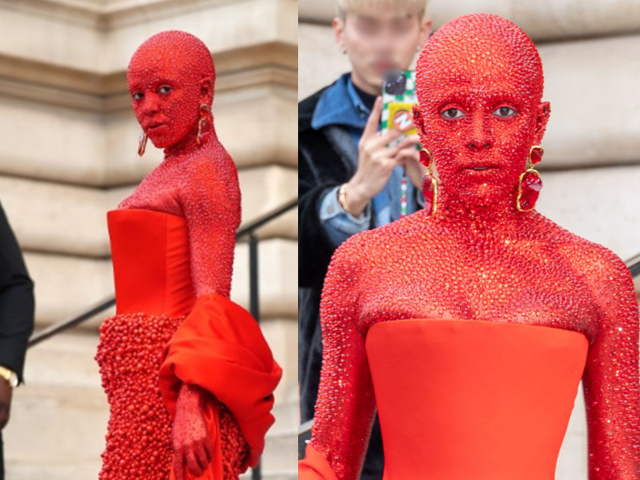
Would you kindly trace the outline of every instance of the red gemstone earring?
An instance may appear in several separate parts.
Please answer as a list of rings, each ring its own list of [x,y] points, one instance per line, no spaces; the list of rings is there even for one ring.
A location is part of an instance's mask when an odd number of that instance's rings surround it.
[[[209,111],[209,107],[205,104],[200,104],[200,110],[202,111],[201,116],[198,122],[198,131],[196,140],[198,145],[201,145],[205,134],[211,130],[209,127],[207,120],[207,112]]]
[[[142,131],[142,132],[139,137],[138,154],[139,156],[143,156],[145,152],[147,142],[148,138],[146,132]]]
[[[527,160],[527,168],[520,176],[519,181],[517,201],[517,207],[519,211],[526,212],[534,209],[541,189],[543,185],[539,172],[535,169],[535,165],[541,161],[545,150],[540,145],[533,145],[530,150]]]
[[[438,192],[438,184],[433,174],[432,167],[432,154],[424,147],[420,152],[420,162],[428,168],[428,172],[423,176],[422,185],[422,190],[425,202],[425,209],[429,215],[433,215],[436,213]]]

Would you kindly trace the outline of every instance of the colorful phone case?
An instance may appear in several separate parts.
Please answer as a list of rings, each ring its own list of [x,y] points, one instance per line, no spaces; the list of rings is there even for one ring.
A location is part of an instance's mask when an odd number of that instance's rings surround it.
[[[412,106],[417,102],[417,98],[415,90],[415,71],[394,71],[387,74],[384,79],[382,96],[383,100],[383,108],[381,116],[381,123],[382,131],[387,131],[395,128],[401,131],[406,135],[414,134],[418,132],[413,123],[413,119]],[[401,141],[402,136],[389,144],[391,146]]]

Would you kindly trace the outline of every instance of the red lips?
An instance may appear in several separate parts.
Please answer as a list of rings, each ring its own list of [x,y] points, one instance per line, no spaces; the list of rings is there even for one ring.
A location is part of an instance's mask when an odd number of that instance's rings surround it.
[[[501,168],[497,165],[483,165],[473,164],[475,165],[471,165],[467,166],[461,168],[465,170],[480,171],[485,171],[493,169],[496,169]]]

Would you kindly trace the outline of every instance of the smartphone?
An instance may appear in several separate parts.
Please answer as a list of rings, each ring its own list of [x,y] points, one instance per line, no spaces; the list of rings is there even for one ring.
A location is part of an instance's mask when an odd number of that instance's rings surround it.
[[[405,136],[417,133],[417,130],[413,122],[412,106],[417,103],[417,97],[415,87],[415,71],[391,70],[384,75],[382,94],[383,106],[381,117],[381,128],[383,132],[394,128],[402,132]],[[390,147],[401,141],[404,137],[401,136],[389,144]]]

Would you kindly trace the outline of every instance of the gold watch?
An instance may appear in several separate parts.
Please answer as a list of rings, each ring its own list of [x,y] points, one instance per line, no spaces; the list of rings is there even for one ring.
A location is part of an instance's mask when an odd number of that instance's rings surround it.
[[[4,367],[0,366],[0,377],[4,378],[9,384],[12,388],[14,388],[18,386],[19,381],[18,377],[16,373]]]

